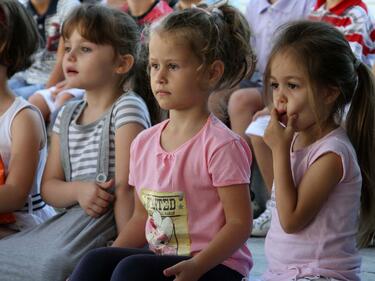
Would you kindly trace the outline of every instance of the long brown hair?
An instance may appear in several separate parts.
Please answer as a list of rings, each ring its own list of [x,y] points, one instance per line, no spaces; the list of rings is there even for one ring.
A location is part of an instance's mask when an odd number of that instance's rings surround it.
[[[320,22],[298,21],[287,25],[283,27],[271,53],[265,73],[265,94],[270,96],[270,87],[267,83],[270,76],[270,66],[274,57],[282,51],[291,51],[296,55],[299,62],[304,68],[308,76],[312,94],[313,105],[317,105],[315,101],[318,94],[325,89],[338,89],[340,93],[329,115],[329,119],[341,122],[346,106],[351,105],[345,121],[348,136],[356,152],[362,176],[361,206],[358,243],[360,247],[367,246],[375,230],[375,165],[371,165],[375,152],[375,82],[374,77],[370,69],[356,58],[351,49],[349,44],[341,32],[334,27],[326,23]]]
[[[37,28],[35,22],[23,6],[18,1],[12,0],[0,0],[0,64],[7,66],[7,75],[9,79],[12,76],[17,72],[27,69],[33,63],[32,56],[35,51],[36,52],[39,46],[40,40]]]
[[[113,47],[116,54],[121,55],[131,54],[136,62],[132,69],[123,76],[118,87],[122,90],[125,84],[130,84],[132,89],[143,98],[147,105],[151,118],[152,125],[160,121],[160,110],[151,91],[150,82],[147,73],[147,64],[142,53],[139,28],[135,21],[127,14],[117,9],[98,4],[83,4],[74,9],[63,23],[62,32],[63,39],[69,38],[73,31],[77,29],[81,36],[91,42],[101,45],[109,45]]]

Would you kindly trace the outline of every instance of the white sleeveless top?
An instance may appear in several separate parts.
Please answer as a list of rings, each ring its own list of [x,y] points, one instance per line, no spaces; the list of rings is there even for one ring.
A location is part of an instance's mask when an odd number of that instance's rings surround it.
[[[39,152],[39,161],[37,171],[34,180],[33,185],[25,205],[22,209],[15,212],[17,222],[15,223],[13,229],[22,230],[40,223],[55,214],[55,211],[43,201],[40,195],[40,185],[44,167],[46,163],[47,151],[47,135],[45,129],[43,129],[43,140],[42,147]],[[44,125],[43,119],[38,109],[22,98],[18,96],[13,103],[4,114],[0,116],[0,154],[4,163],[5,175],[9,174],[8,173],[9,162],[11,157],[11,146],[12,142],[11,127],[13,121],[16,115],[24,108],[28,108],[37,111]]]

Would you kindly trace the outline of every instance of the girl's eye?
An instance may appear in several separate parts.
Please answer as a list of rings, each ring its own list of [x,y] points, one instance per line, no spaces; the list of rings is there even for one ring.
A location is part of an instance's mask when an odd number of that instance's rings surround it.
[[[278,83],[274,82],[273,81],[270,85],[271,89],[274,90],[278,88]]]
[[[158,70],[159,69],[159,65],[155,63],[150,63],[149,66],[151,69]]]
[[[178,69],[178,65],[176,64],[169,64],[168,67],[170,70],[177,70]]]
[[[86,47],[81,47],[81,51],[85,53],[89,52],[92,50],[90,48]]]
[[[298,85],[293,83],[288,83],[288,88],[292,90],[299,88],[298,87]]]
[[[71,49],[71,47],[67,46],[64,47],[64,52],[67,53],[69,53]]]

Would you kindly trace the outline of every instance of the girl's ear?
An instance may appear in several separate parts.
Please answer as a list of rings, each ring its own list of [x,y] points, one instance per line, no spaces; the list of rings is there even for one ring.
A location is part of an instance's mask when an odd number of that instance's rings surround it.
[[[326,105],[334,103],[340,94],[340,92],[339,88],[335,87],[329,87],[329,88],[325,90],[324,97],[324,101]]]
[[[224,73],[224,63],[220,60],[216,60],[210,65],[209,70],[209,84],[214,87],[221,78]]]
[[[124,74],[128,72],[133,67],[134,63],[134,58],[132,55],[128,54],[124,55],[119,56],[119,61],[115,68],[115,73],[118,74]]]

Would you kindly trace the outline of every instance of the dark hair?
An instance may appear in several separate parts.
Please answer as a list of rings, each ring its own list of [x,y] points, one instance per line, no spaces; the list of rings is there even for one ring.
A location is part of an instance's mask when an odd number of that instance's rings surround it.
[[[240,11],[233,7],[225,4],[219,7],[195,8],[187,9],[173,12],[151,26],[148,32],[151,36],[153,32],[162,33],[170,33],[186,41],[192,51],[201,61],[203,68],[217,60],[221,60],[224,64],[224,73],[217,85],[215,89],[231,88],[240,82],[246,76],[251,75],[254,69],[255,61],[250,45],[250,31],[249,26],[245,18]]]
[[[298,21],[284,26],[273,48],[266,68],[264,80],[266,84],[266,96],[270,93],[269,79],[270,75],[270,67],[275,56],[281,52],[287,51],[292,53],[303,68],[308,77],[311,90],[311,98],[313,105],[317,108],[316,98],[322,90],[331,89],[339,90],[339,94],[331,111],[328,116],[329,120],[333,120],[340,123],[346,106],[350,104],[350,109],[346,118],[346,125],[347,133],[356,151],[363,181],[362,186],[360,223],[359,230],[359,246],[366,246],[375,230],[375,165],[370,165],[375,154],[375,84],[374,77],[370,69],[356,58],[343,34],[336,28],[326,23],[320,22]]]
[[[144,99],[149,109],[152,125],[160,121],[159,108],[152,93],[149,79],[147,75],[147,62],[145,62],[141,53],[140,38],[140,32],[138,26],[131,16],[117,9],[98,4],[83,4],[73,10],[63,24],[62,31],[62,35],[64,39],[69,38],[75,29],[78,31],[82,37],[89,41],[99,45],[111,45],[117,55],[124,55],[128,54],[133,56],[135,63],[134,67],[127,73],[123,77],[120,82],[119,88],[123,89],[124,85],[129,83],[132,89]]]
[[[17,72],[27,69],[33,63],[32,56],[37,50],[39,45],[39,34],[35,22],[24,7],[18,1],[12,0],[0,0],[0,64],[1,64],[7,67],[7,75],[9,79],[12,76]]]

